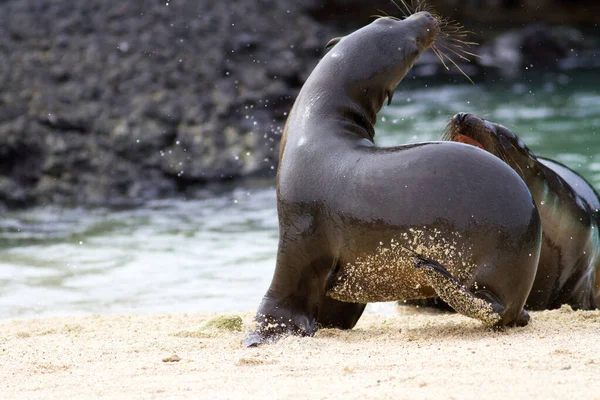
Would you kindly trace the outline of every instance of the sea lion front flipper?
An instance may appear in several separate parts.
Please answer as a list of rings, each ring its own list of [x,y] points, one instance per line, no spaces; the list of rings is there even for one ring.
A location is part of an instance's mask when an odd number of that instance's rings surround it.
[[[316,316],[310,315],[298,308],[299,299],[293,298],[282,300],[278,300],[268,294],[262,300],[255,318],[256,328],[248,332],[244,342],[245,347],[252,347],[263,344],[275,342],[281,337],[289,334],[297,336],[313,336],[316,330]]]
[[[492,293],[483,290],[473,293],[462,285],[447,271],[445,267],[434,261],[421,256],[417,256],[418,261],[414,264],[416,268],[422,268],[429,282],[441,299],[450,305],[456,311],[466,316],[480,320],[486,324],[491,325],[498,325],[502,319],[504,308]]]

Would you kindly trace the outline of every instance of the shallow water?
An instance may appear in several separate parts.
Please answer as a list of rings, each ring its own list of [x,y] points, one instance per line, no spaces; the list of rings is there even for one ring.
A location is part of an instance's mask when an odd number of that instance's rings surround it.
[[[274,266],[278,234],[273,180],[257,180],[205,190],[194,200],[173,199],[152,202],[141,208],[122,210],[46,207],[4,214],[0,219],[0,319],[55,315],[125,312],[248,311],[256,308],[270,281]],[[454,112],[468,111],[505,125],[515,132],[538,154],[553,158],[577,170],[596,187],[600,189],[600,78],[581,74],[575,80],[561,74],[547,78],[544,83],[493,83],[438,85],[414,81],[402,83],[391,106],[384,108],[376,127],[378,145],[385,146],[436,139]],[[389,312],[391,305],[369,307],[369,312]]]

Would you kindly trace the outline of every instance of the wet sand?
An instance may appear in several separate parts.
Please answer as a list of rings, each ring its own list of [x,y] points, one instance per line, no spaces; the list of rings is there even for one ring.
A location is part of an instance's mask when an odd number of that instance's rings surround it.
[[[417,398],[496,399],[538,399],[557,398],[600,399],[600,311],[573,312],[568,306],[558,310],[531,313],[532,321],[528,327],[508,329],[502,332],[490,330],[478,322],[459,315],[418,312],[402,306],[397,315],[365,315],[352,331],[320,330],[314,338],[287,337],[275,344],[249,349],[242,347],[241,340],[252,319],[252,313],[239,314],[245,324],[241,331],[206,325],[208,321],[223,314],[185,314],[82,317],[0,321],[0,397],[4,399],[88,399],[92,398],[137,399],[203,398],[210,399],[413,399]]]

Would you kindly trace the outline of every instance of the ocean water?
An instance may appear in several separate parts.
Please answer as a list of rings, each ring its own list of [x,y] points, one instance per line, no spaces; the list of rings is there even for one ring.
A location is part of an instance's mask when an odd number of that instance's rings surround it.
[[[174,199],[155,201],[134,209],[40,207],[18,212],[9,212],[0,216],[0,318],[21,318],[62,315],[207,311],[254,311],[268,286],[274,269],[278,235],[274,181],[269,179],[205,188],[194,200]],[[395,94],[393,104],[382,109],[376,127],[376,145],[387,146],[437,139],[451,116],[458,112],[470,112],[507,126],[523,139],[536,154],[556,159],[579,172],[596,187],[600,189],[600,78],[591,74],[551,75],[537,82],[482,82],[475,84],[447,84],[415,80],[401,84]],[[368,312],[389,313],[394,308],[389,304],[368,306]]]

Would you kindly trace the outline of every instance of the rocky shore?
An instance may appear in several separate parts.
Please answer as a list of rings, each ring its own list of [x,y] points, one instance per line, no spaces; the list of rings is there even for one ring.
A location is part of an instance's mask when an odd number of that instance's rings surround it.
[[[365,17],[377,13],[378,7],[393,12],[386,1],[379,4],[358,1],[272,0],[239,1],[232,4],[214,0],[120,2],[109,0],[70,1],[58,0],[0,0],[0,209],[48,204],[123,205],[138,204],[152,198],[176,195],[198,184],[273,173],[276,167],[279,139],[287,113],[301,85],[323,53],[325,42],[364,23]],[[475,74],[493,68],[504,74],[517,74],[532,62],[543,62],[543,68],[585,68],[600,64],[595,41],[575,28],[552,29],[549,25],[534,25],[507,33],[482,48],[483,57],[469,68]],[[429,54],[415,67],[415,75],[436,75],[445,71],[437,59]]]

